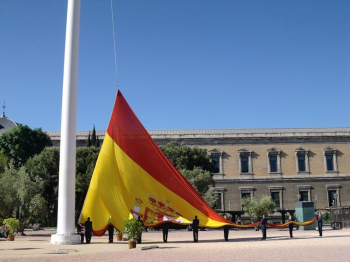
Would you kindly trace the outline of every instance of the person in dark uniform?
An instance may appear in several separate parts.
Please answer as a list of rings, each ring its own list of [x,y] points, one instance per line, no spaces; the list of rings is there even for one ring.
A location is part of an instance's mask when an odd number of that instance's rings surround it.
[[[141,232],[137,239],[137,243],[140,244],[141,244],[142,240],[142,230]],[[137,221],[142,224],[142,228],[144,226],[143,222],[140,218],[140,217],[139,215]]]
[[[289,217],[288,221],[292,223],[289,224],[289,228],[290,238],[293,238],[293,232],[294,224],[294,220],[292,216],[293,215],[289,215]]]
[[[199,221],[196,215],[195,218],[192,223],[193,234],[194,242],[198,242],[198,233]]]
[[[262,234],[263,236],[261,240],[266,240],[266,232],[267,220],[264,214],[261,220],[261,226]]]
[[[320,212],[319,211],[317,219],[318,225],[319,236],[323,237],[322,236],[322,228],[323,224],[322,213]]]
[[[162,227],[163,237],[163,241],[166,242],[167,242],[168,234],[169,227],[170,223],[168,222],[164,222],[166,223],[163,223]]]
[[[226,225],[223,227],[224,231],[224,235],[225,241],[230,241],[228,240],[229,232],[229,227],[231,226],[228,225]],[[223,216],[226,221],[227,219],[227,218],[226,214]]]
[[[81,241],[82,245],[84,243],[84,239],[85,229],[83,226],[78,223],[77,224],[77,233],[80,234],[81,237]]]
[[[111,224],[109,224],[108,229],[109,239],[109,243],[113,243],[114,228],[115,227]]]
[[[85,232],[86,244],[90,244],[91,240],[92,230],[92,221],[90,221],[90,217],[88,217],[87,222],[86,220],[84,225],[85,227]]]

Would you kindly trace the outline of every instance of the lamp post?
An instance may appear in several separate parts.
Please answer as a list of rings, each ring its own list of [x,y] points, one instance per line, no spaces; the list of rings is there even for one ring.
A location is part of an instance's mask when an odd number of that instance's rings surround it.
[[[317,199],[317,195],[315,195],[315,202],[314,200],[315,204],[315,210],[318,210],[316,209]]]
[[[337,207],[338,203],[337,202],[338,195],[336,192],[334,195],[335,200],[334,198],[335,204],[334,206]]]

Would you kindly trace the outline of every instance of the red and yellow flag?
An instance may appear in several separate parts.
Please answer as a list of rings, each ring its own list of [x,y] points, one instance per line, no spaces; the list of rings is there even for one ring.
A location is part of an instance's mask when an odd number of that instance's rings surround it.
[[[121,230],[124,221],[132,217],[140,217],[146,226],[154,226],[167,221],[187,225],[197,215],[201,226],[214,228],[223,226],[230,223],[210,208],[198,193],[165,156],[140,122],[120,92],[118,92],[113,111],[101,150],[90,184],[80,219],[80,223],[84,223],[89,216],[93,224],[94,235],[103,235],[110,222],[117,228]]]

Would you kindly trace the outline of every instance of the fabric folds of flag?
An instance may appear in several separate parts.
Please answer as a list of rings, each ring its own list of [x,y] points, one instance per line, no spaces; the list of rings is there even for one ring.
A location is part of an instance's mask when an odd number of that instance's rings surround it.
[[[187,225],[197,216],[200,222],[200,226],[216,228],[232,223],[226,220],[209,207],[199,194],[171,163],[165,156],[148,133],[136,116],[124,98],[120,91],[118,92],[112,115],[91,181],[80,218],[80,223],[84,223],[89,216],[93,224],[94,235],[103,235],[110,223],[118,229],[122,229],[124,221],[132,217],[140,217],[145,226],[155,226],[165,222],[169,222]]]

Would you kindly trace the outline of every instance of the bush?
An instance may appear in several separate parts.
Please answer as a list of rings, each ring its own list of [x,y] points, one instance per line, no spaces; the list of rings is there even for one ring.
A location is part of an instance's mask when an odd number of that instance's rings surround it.
[[[134,219],[129,219],[131,220],[124,221],[124,227],[122,231],[124,235],[125,234],[126,234],[129,241],[131,241],[138,237],[142,234],[143,226],[138,220]]]
[[[326,211],[323,215],[324,216],[322,216],[324,221],[328,222],[331,218],[330,213]]]
[[[264,214],[267,215],[271,213],[275,207],[275,203],[271,198],[270,196],[263,196],[259,203],[256,199],[252,198],[244,198],[242,199],[243,211],[249,215],[254,221],[258,221],[260,217],[262,217]]]
[[[2,222],[6,225],[5,226],[9,231],[12,236],[17,230],[20,226],[20,223],[18,219],[13,218],[9,218],[7,219],[6,219]]]

